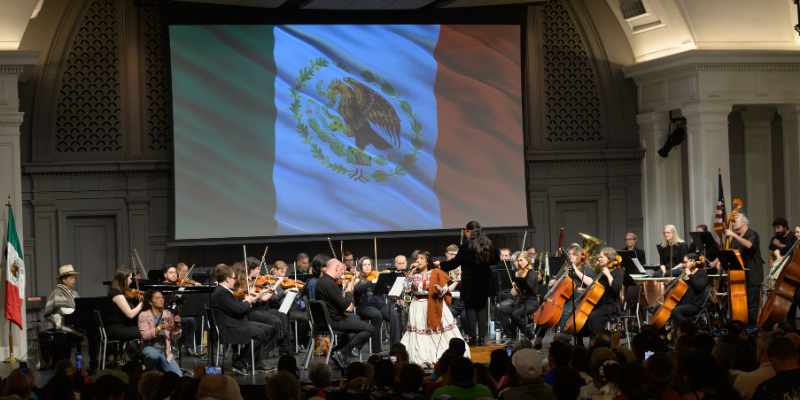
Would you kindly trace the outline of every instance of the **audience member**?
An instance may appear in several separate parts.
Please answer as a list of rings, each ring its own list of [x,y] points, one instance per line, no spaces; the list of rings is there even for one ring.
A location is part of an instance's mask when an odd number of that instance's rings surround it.
[[[488,368],[485,364],[479,363],[474,363],[475,370],[477,379],[475,383],[481,384],[488,387],[492,392],[493,398],[497,398],[497,382],[491,375]]]
[[[301,388],[297,377],[292,373],[288,371],[280,371],[268,379],[265,389],[266,396],[270,400],[301,400]]]
[[[380,360],[381,358],[381,356],[377,354],[374,354],[370,356],[367,361],[368,363],[374,366],[376,362]]]
[[[616,372],[613,380],[621,395],[621,400],[659,400],[659,392],[654,384],[651,376],[640,362],[634,361],[620,366]]]
[[[725,375],[732,385],[735,378],[731,373],[731,371],[736,354],[733,346],[725,342],[721,342],[714,346],[711,353],[713,357],[717,359]]]
[[[593,379],[591,369],[591,357],[589,351],[584,347],[576,346],[572,348],[569,366],[577,371],[585,383],[580,386],[592,384]]]
[[[698,351],[706,352],[706,353],[710,354],[713,348],[716,344],[715,340],[711,336],[707,334],[697,334],[691,339],[688,346]]]
[[[213,374],[209,375],[204,375],[200,380],[196,396],[197,400],[225,400],[228,393],[228,382],[224,375],[216,375]]]
[[[125,383],[118,377],[113,375],[99,376],[93,381],[91,393],[88,400],[122,400],[125,392]],[[81,399],[87,400],[86,396]]]
[[[553,381],[553,395],[556,400],[573,400],[577,399],[581,389],[581,374],[576,369],[569,367],[560,369],[554,376]]]
[[[496,349],[491,352],[490,359],[489,370],[492,376],[495,380],[499,382],[505,373],[505,368],[506,364],[509,360],[509,357],[505,349]]]
[[[676,365],[671,357],[665,353],[658,353],[651,356],[643,363],[646,370],[652,377],[654,385],[659,393],[659,400],[681,400],[681,395],[670,387],[675,377]]]
[[[377,391],[385,392],[391,394],[395,394],[395,389],[396,373],[394,365],[390,360],[382,360],[377,361],[374,367],[374,373],[372,381],[375,383],[366,383],[358,387],[359,390],[365,390],[370,392]]]
[[[392,344],[389,351],[389,355],[392,356],[392,355],[397,356],[398,360],[402,360],[404,365],[410,363],[408,353],[405,345],[399,342]]]
[[[346,374],[341,376],[339,388],[344,389],[354,389],[366,383],[367,375],[366,377],[367,371],[363,363],[357,362],[351,362],[347,367]]]
[[[323,362],[318,362],[310,367],[308,371],[308,378],[318,390],[315,396],[326,398],[325,388],[330,388],[332,380],[332,370],[330,366]]]
[[[532,341],[530,340],[518,340],[513,344],[512,349],[513,352],[523,349],[531,349],[533,348]]]
[[[590,361],[591,369],[593,374],[592,385],[581,386],[580,399],[590,399],[597,395],[610,399],[619,394],[612,381],[613,376],[619,366],[616,355],[610,348],[602,347],[595,350],[592,354]]]
[[[783,337],[774,340],[768,347],[768,356],[776,375],[760,384],[751,398],[754,400],[793,399],[800,397],[800,366],[798,366],[798,354],[797,349],[790,339]]]
[[[158,398],[158,390],[159,382],[163,374],[162,372],[152,370],[144,373],[137,386],[137,390],[142,400],[163,400],[163,398]]]
[[[611,348],[611,339],[612,333],[608,330],[601,330],[590,343],[590,347],[592,346],[607,347]]]
[[[768,355],[768,349],[772,342],[784,334],[780,331],[771,331],[769,332],[764,332],[759,339],[756,350],[756,355],[760,364],[759,368],[754,371],[740,374],[734,382],[734,386],[744,400],[750,400],[758,386],[763,382],[775,376],[776,374],[773,368]]]
[[[459,357],[463,357],[466,351],[466,344],[464,340],[458,337],[454,337],[449,340],[449,345],[448,350],[455,354],[455,355]]]
[[[674,349],[675,351],[679,351],[681,349],[689,347],[690,341],[692,340],[693,336],[685,335],[681,335],[683,336],[678,336],[676,340],[675,339]]]
[[[158,382],[156,399],[163,400],[170,397],[176,382],[180,376],[172,372],[167,372],[163,374]]]
[[[405,393],[411,393],[423,395],[427,393],[421,389],[422,382],[425,375],[424,371],[419,365],[413,364],[406,364],[401,370],[399,376],[399,388],[398,392],[401,396]],[[350,371],[348,370],[348,376]]]
[[[544,383],[552,385],[553,376],[557,370],[568,366],[571,358],[572,347],[569,345],[562,342],[556,342],[552,342],[548,356],[548,363],[550,367],[550,370],[544,378]]]
[[[680,322],[677,333],[677,337],[687,336],[691,337],[695,336],[698,332],[698,327],[689,317]]]
[[[443,386],[435,390],[432,396],[434,398],[439,395],[449,395],[460,400],[473,400],[482,397],[493,397],[492,391],[484,385],[476,383],[475,368],[473,364],[469,359],[462,357],[457,357],[450,366],[448,374],[450,378],[450,385]]]
[[[75,400],[75,395],[71,380],[66,376],[53,376],[45,386],[44,390],[47,394],[48,400]]]
[[[240,388],[236,381],[230,376],[224,375],[227,382],[227,395],[225,400],[243,400]]]
[[[299,371],[297,365],[297,361],[295,357],[287,354],[280,357],[278,361],[277,367],[277,371],[285,371],[295,375],[299,380]]]
[[[444,386],[444,377],[448,372],[451,364],[457,357],[455,354],[445,351],[439,359],[434,368],[434,372],[437,379],[433,384],[429,385],[426,389],[426,391],[429,396],[433,394],[435,390],[443,386]]]
[[[169,400],[179,400],[181,392],[187,383],[194,379],[187,376],[183,376],[178,378],[175,382],[173,389],[169,397]]]
[[[31,396],[31,386],[29,378],[26,374],[22,373],[20,369],[18,368],[13,370],[5,380],[4,396],[18,395],[21,400],[28,400]]]
[[[741,397],[730,384],[724,371],[719,362],[708,352],[697,350],[688,355],[683,365],[683,379],[686,383],[691,395],[700,400],[733,399],[741,399]]]
[[[531,349],[523,349],[512,354],[511,361],[514,368],[516,376],[519,382],[518,386],[507,388],[498,398],[502,400],[521,400],[534,399],[543,400],[554,399],[552,388],[545,384],[542,375],[542,361],[541,356],[538,351]],[[563,365],[562,368],[568,368],[569,357]]]

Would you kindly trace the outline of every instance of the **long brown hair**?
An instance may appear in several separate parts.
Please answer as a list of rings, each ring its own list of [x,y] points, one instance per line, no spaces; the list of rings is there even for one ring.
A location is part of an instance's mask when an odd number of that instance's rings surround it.
[[[471,221],[466,224],[466,230],[470,230],[470,235],[468,239],[469,248],[473,251],[476,258],[477,263],[491,262],[494,256],[495,250],[493,243],[486,235],[483,231],[482,226],[476,221]]]
[[[127,283],[127,277],[133,274],[132,273],[131,270],[124,266],[120,266],[115,272],[115,274],[110,286],[111,289],[116,289],[122,292],[128,291],[129,287]]]
[[[601,253],[606,256],[606,257],[609,261],[609,266],[611,266],[610,270],[616,269],[621,267],[620,263],[617,263],[612,266],[612,263],[617,260],[618,254],[614,248],[610,247],[603,247],[605,248],[601,249]]]

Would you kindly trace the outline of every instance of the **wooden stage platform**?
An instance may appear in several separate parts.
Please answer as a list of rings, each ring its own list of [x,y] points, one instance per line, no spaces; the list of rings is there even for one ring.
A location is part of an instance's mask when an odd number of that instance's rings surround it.
[[[492,351],[503,348],[503,346],[491,344],[487,344],[483,346],[469,346],[470,354],[470,358],[473,363],[489,363],[491,359],[491,355]]]

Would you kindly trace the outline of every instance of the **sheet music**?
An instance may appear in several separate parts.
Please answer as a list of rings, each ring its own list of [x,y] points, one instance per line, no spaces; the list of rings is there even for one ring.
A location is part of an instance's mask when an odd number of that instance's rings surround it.
[[[397,277],[391,288],[389,292],[388,297],[400,297],[402,294],[403,288],[403,284],[405,280],[405,277]]]
[[[288,314],[288,312],[297,294],[296,292],[292,291],[287,291],[286,290],[284,299],[279,309],[280,314],[281,313]]]
[[[637,268],[640,274],[646,274],[646,273],[643,267],[637,258],[633,258],[630,260],[632,260],[634,264]]]

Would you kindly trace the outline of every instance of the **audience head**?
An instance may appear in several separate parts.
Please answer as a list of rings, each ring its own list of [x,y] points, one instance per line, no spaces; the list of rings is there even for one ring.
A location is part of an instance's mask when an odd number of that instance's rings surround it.
[[[370,356],[367,361],[368,363],[374,366],[381,358],[381,356],[376,354],[374,354]]]
[[[327,364],[322,362],[318,362],[310,367],[308,371],[308,377],[311,381],[314,386],[318,388],[323,388],[327,387],[331,385],[331,379],[332,371],[331,367]]]
[[[665,353],[659,353],[651,355],[644,363],[645,369],[653,378],[655,386],[660,390],[664,390],[668,388],[674,379],[676,367],[676,365],[671,356]]]
[[[559,367],[567,366],[570,360],[572,352],[572,348],[570,345],[560,342],[552,342],[548,358],[550,366],[554,368]]]
[[[784,334],[784,338],[785,338],[790,340],[796,348],[800,346],[800,336],[796,333],[792,332]]]
[[[205,375],[201,378],[197,392],[197,400],[210,399],[223,400],[227,398],[228,392],[228,382],[223,375]]]
[[[437,377],[441,377],[445,375],[449,370],[453,362],[458,356],[451,352],[445,351],[439,359],[435,366],[435,373]]]
[[[346,377],[349,381],[359,377],[364,377],[364,378],[368,377],[366,368],[363,363],[359,362],[351,362],[347,367],[347,372]]]
[[[778,330],[782,331],[785,333],[791,332],[795,329],[793,323],[789,321],[784,320],[776,323],[773,328],[773,331]]]
[[[377,386],[384,387],[391,387],[394,383],[396,379],[396,370],[393,363],[389,360],[385,360],[381,359],[374,366],[374,381]]]
[[[122,400],[124,396],[126,385],[121,379],[113,375],[106,375],[98,378],[93,381],[90,400]]]
[[[29,377],[18,368],[13,370],[6,379],[5,386],[5,396],[18,395],[21,399],[26,400],[30,397],[30,384]]]
[[[157,394],[156,399],[161,400],[166,399],[172,392],[176,382],[179,377],[176,373],[170,371],[162,374],[160,380],[158,381]]]
[[[783,331],[771,331],[762,333],[758,341],[757,346],[756,352],[759,362],[769,362],[768,349],[774,340],[783,336]]]
[[[710,335],[706,334],[698,334],[691,339],[688,346],[698,351],[705,352],[710,354],[713,348],[717,344],[714,340]]]
[[[227,395],[226,400],[243,400],[240,388],[237,382],[230,376],[224,375],[227,382]]]
[[[512,352],[514,352],[523,349],[532,349],[532,342],[529,340],[516,340],[512,346]]]
[[[680,364],[683,374],[682,378],[690,391],[699,391],[707,389],[712,389],[720,398],[740,398],[729,382],[728,376],[719,363],[708,351],[692,351]]]
[[[271,400],[300,400],[302,396],[300,384],[298,378],[292,373],[285,371],[280,371],[268,379],[265,389],[267,398]]]
[[[48,400],[74,400],[75,398],[74,391],[71,379],[65,375],[63,376],[55,376],[49,379],[43,390],[48,394]]]
[[[401,343],[393,343],[389,351],[389,356],[396,356],[406,364],[409,363],[409,356],[405,346]]]
[[[55,376],[66,376],[67,370],[72,367],[73,367],[73,364],[71,360],[67,359],[63,359],[58,361],[54,364]]]
[[[615,374],[613,381],[615,385],[619,390],[625,400],[641,399],[654,399],[658,398],[658,391],[653,383],[651,375],[647,373],[643,365],[639,361],[628,363],[619,367]]]
[[[277,367],[277,371],[285,371],[295,375],[299,377],[299,373],[296,358],[293,356],[287,354],[280,357],[278,361]]]
[[[368,362],[363,362],[362,364],[365,368],[365,373],[364,378],[369,378],[373,376],[374,372],[374,366]]]
[[[456,337],[450,339],[448,351],[449,350],[459,357],[463,357],[466,351],[466,344],[463,339]]]
[[[534,382],[542,378],[542,360],[538,351],[531,349],[523,349],[512,354],[511,361],[516,371],[517,376],[521,382]],[[566,366],[569,362],[569,352],[565,361],[564,359],[562,364],[558,364],[561,366]]]
[[[424,376],[425,376],[424,372],[420,366],[415,364],[405,364],[399,373],[400,387],[400,393],[417,392],[420,390]],[[350,372],[348,367],[348,377]]]
[[[475,372],[474,366],[471,360],[463,357],[457,357],[452,363],[450,367],[450,373],[453,384],[466,384],[473,383],[473,380]]]
[[[138,384],[137,390],[142,400],[163,400],[158,398],[158,390],[159,382],[163,374],[163,373],[156,371],[144,372],[141,379]]]
[[[773,340],[768,349],[768,356],[772,365],[774,370],[779,373],[785,370],[794,369],[798,367],[798,355],[796,346],[787,337],[784,337]]]
[[[698,331],[698,327],[690,318],[686,318],[679,324],[678,333],[678,337],[686,335],[691,337],[696,335]]]
[[[720,342],[712,348],[711,354],[716,358],[720,365],[723,371],[728,372],[733,366],[735,355],[736,354],[734,348],[729,344],[724,342]]]
[[[591,342],[591,346],[607,347],[611,348],[611,332],[607,330],[604,330],[599,332]]]
[[[502,349],[496,349],[491,352],[489,369],[492,376],[495,380],[499,381],[505,373],[506,363],[510,361],[506,350]]]
[[[592,375],[590,363],[591,357],[589,351],[585,348],[580,346],[576,346],[572,348],[570,361],[569,366],[580,372]]]
[[[556,371],[553,376],[553,385],[552,383],[553,394],[556,400],[573,400],[577,398],[580,392],[582,383],[582,378],[577,370],[569,367],[565,367]]]
[[[678,336],[675,342],[674,349],[676,351],[678,351],[684,348],[688,348],[692,339],[692,336],[684,335],[680,336]]]

